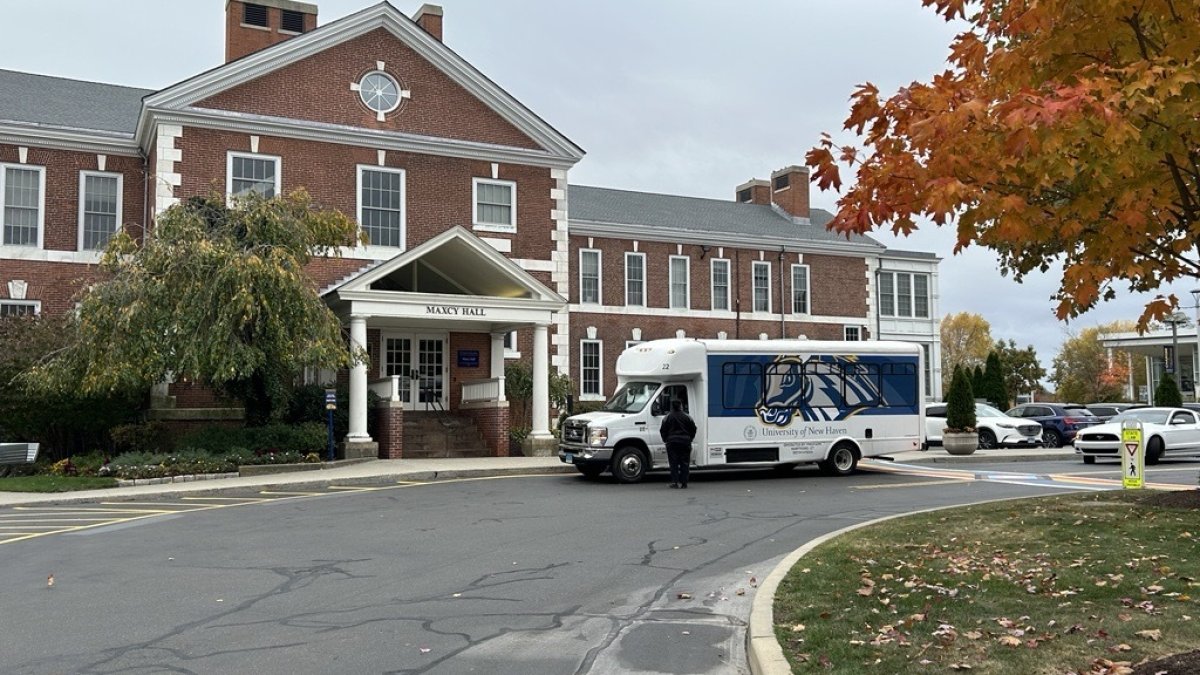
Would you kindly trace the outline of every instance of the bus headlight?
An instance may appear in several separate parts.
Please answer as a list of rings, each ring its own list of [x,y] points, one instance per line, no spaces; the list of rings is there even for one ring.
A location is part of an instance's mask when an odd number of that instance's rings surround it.
[[[589,427],[588,432],[588,444],[602,446],[606,443],[608,436],[608,431],[606,427]]]

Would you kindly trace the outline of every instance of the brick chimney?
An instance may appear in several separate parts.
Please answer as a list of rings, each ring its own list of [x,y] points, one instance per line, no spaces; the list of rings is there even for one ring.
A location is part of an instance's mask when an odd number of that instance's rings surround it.
[[[772,172],[770,181],[771,201],[793,218],[799,218],[806,219],[810,218],[809,181],[809,171],[806,167],[793,165]]]
[[[769,205],[771,202],[771,195],[770,182],[762,179],[752,179],[737,187],[735,191],[735,201],[742,203],[750,203],[760,205]]]
[[[440,5],[426,4],[422,5],[413,16],[413,20],[426,32],[440,42],[443,38],[443,9]]]
[[[226,63],[230,62],[316,28],[317,24],[317,5],[291,0],[256,0],[252,2],[240,0],[226,0]]]

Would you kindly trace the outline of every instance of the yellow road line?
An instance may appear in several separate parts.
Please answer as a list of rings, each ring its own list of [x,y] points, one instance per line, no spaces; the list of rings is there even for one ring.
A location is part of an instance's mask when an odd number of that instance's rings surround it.
[[[85,517],[75,518],[44,518],[37,515],[39,514],[13,514],[26,517],[13,518],[8,516],[0,515],[0,526],[11,524],[26,522],[66,522],[89,521],[107,520],[111,517],[103,517],[89,518]]]
[[[352,486],[329,485],[327,489],[331,490],[354,491],[376,491],[388,489],[387,487]]]
[[[154,510],[148,509],[122,509],[100,508],[72,508],[34,507],[18,506],[13,508],[17,510],[33,512],[82,513],[172,513],[175,511]],[[110,502],[103,502],[100,504],[115,504]]]
[[[257,493],[263,495],[278,495],[301,496],[318,496],[328,494],[323,492],[287,491],[278,491],[264,490]]]
[[[209,502],[224,502],[247,503],[258,503],[274,500],[249,497],[214,497],[192,496],[185,496],[180,499],[185,500]]]

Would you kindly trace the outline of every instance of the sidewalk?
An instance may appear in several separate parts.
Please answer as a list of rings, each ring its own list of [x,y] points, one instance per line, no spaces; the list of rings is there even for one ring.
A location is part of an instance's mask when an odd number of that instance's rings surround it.
[[[322,489],[332,484],[343,485],[367,484],[389,481],[487,477],[530,474],[575,473],[572,466],[561,463],[557,456],[547,457],[496,457],[452,459],[375,460],[326,468],[321,470],[234,477],[190,482],[166,483],[60,493],[34,493],[0,492],[0,507],[31,504],[68,503],[127,500],[151,496],[192,495],[239,489],[286,487],[293,489]],[[938,447],[930,450],[897,453],[891,457],[897,463],[927,464],[1038,461],[1075,459],[1073,448],[1043,449],[983,450],[968,456],[951,456]]]

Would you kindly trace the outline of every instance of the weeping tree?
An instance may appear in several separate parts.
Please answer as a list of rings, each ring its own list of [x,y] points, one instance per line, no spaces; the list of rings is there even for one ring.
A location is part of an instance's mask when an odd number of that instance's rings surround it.
[[[26,373],[26,382],[50,389],[100,394],[146,387],[173,376],[190,378],[243,402],[250,425],[265,424],[284,408],[291,383],[303,367],[344,368],[367,357],[350,350],[339,319],[325,306],[305,268],[313,257],[337,253],[338,247],[353,244],[359,236],[357,225],[340,212],[318,209],[303,190],[270,199],[254,195],[228,202],[220,195],[191,198],[163,212],[148,240],[139,243],[123,232],[113,237],[101,259],[102,279],[84,294],[71,343]]]

